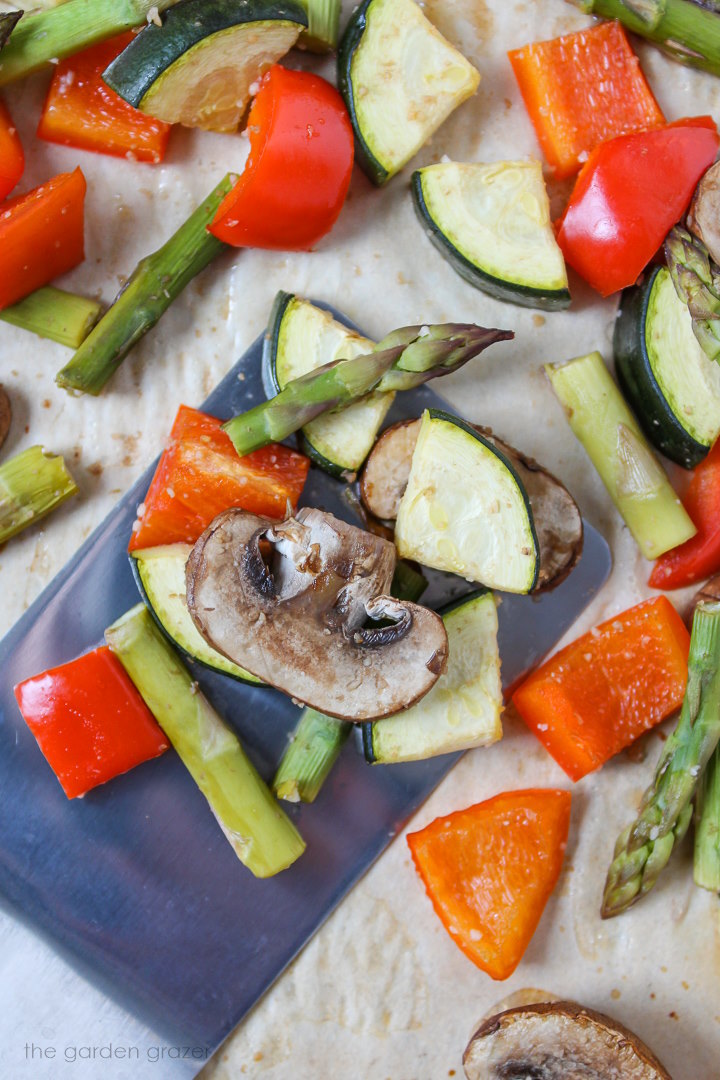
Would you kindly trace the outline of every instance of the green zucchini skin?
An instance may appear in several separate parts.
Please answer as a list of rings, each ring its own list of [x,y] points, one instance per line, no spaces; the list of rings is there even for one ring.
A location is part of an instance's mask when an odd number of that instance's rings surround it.
[[[546,291],[506,281],[488,274],[469,260],[454,246],[430,214],[423,194],[421,170],[416,170],[411,176],[411,191],[416,214],[428,237],[439,252],[465,281],[496,299],[527,307],[551,311],[567,309],[572,301],[568,289]]]
[[[195,45],[217,33],[247,22],[270,20],[285,20],[307,27],[309,18],[299,0],[180,0],[162,14],[162,27],[150,22],[103,72],[103,81],[126,101],[137,108],[157,79]]]
[[[338,88],[346,104],[355,135],[356,147],[356,161],[376,186],[383,186],[388,180],[390,175],[387,169],[379,163],[370,150],[361,132],[354,103],[354,92],[351,69],[354,55],[361,42],[366,26],[367,12],[373,0],[363,0],[352,15],[346,27],[339,46],[337,60],[337,68]]]
[[[652,445],[670,459],[686,469],[693,469],[708,455],[709,447],[697,442],[680,423],[668,403],[653,373],[646,346],[646,324],[653,285],[663,267],[656,267],[641,283],[627,288],[622,292],[614,329],[613,346],[616,372],[619,384],[645,434]]]

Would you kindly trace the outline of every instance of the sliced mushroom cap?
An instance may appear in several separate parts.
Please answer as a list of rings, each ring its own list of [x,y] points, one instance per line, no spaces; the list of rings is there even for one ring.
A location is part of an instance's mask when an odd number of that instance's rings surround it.
[[[648,1047],[624,1026],[604,1015],[568,1001],[555,1001],[509,1009],[485,1020],[472,1037],[463,1057],[464,1070],[469,1080],[671,1080],[670,1075]]]
[[[720,601],[720,575],[716,575],[708,580],[704,584],[693,596],[686,614],[685,620],[689,627],[692,625],[695,610],[698,604],[702,601]]]
[[[491,429],[475,425],[476,429],[508,458],[518,475],[530,501],[540,552],[540,567],[535,592],[556,586],[569,574],[580,557],[583,545],[583,525],[580,511],[571,495],[559,480],[535,461],[525,456],[492,433]],[[400,422],[385,430],[375,445],[364,467],[360,483],[361,498],[367,512],[385,520],[395,520],[408,481],[414,448],[419,432],[421,419]]]
[[[426,608],[394,599],[388,595],[396,560],[395,545],[320,511],[304,508],[294,517],[278,523],[235,508],[219,515],[196,543],[186,569],[188,609],[199,632],[216,649],[247,670],[301,702],[327,714],[353,722],[384,717],[412,705],[431,689],[447,663],[447,637],[442,618]],[[367,618],[385,625],[365,628]]]
[[[687,217],[687,226],[692,233],[703,242],[714,262],[720,266],[720,161],[705,172],[696,189]]]

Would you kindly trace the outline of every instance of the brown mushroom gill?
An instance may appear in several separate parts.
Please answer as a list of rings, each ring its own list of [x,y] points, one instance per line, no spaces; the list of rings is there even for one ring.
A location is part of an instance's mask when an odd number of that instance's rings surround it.
[[[388,595],[396,560],[394,544],[318,510],[303,508],[296,516],[278,523],[235,508],[219,515],[194,546],[186,570],[188,609],[198,630],[215,649],[296,700],[337,718],[358,721],[388,716],[412,705],[431,689],[446,666],[448,645],[442,618],[417,604],[398,601]],[[383,624],[365,628],[368,618]]]
[[[687,216],[687,224],[690,231],[703,242],[714,262],[720,266],[720,161],[706,171],[698,185]]]

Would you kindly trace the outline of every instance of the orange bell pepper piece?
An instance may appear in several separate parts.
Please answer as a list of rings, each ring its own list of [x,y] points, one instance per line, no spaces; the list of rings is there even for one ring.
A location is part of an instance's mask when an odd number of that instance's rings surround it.
[[[614,137],[655,127],[664,124],[664,116],[647,83],[623,28],[619,22],[606,22],[548,41],[534,43],[507,53],[543,152],[556,178],[564,178],[576,172],[598,144]]]
[[[528,789],[500,794],[486,801],[448,815],[441,816],[419,832],[409,834],[407,840],[414,861],[435,911],[459,948],[480,968],[499,981],[508,978],[518,965],[534,933],[561,870],[569,828],[571,793],[555,789]]]
[[[5,199],[21,179],[24,169],[25,159],[20,139],[11,117],[5,105],[0,99],[0,200]]]
[[[30,192],[0,205],[0,310],[23,298],[79,264],[84,258],[84,204],[86,182],[80,168],[71,173],[61,174]]]
[[[598,768],[645,732],[675,712],[682,703],[686,687],[689,634],[675,608],[664,596],[638,604],[580,637],[545,662],[515,691],[512,700],[523,720],[574,782]]]
[[[128,32],[96,45],[64,60],[56,68],[51,82],[37,133],[38,137],[51,142],[144,162],[159,163],[164,159],[171,126],[143,113],[126,102],[103,81],[102,72],[133,39],[134,33]]]

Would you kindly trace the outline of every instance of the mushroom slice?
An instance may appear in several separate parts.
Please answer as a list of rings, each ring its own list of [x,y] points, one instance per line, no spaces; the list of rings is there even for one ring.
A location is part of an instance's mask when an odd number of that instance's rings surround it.
[[[720,161],[705,172],[696,189],[687,217],[687,227],[705,246],[714,262],[720,266]]]
[[[583,526],[581,514],[572,496],[557,478],[534,460],[525,456],[496,436],[489,428],[473,425],[489,441],[508,458],[517,473],[529,499],[540,552],[540,567],[534,593],[556,586],[570,573],[582,553],[583,541]],[[420,428],[421,419],[403,421],[386,429],[375,445],[364,467],[360,482],[361,501],[369,513],[384,520],[395,520],[407,483],[414,449]]]
[[[303,703],[329,715],[353,722],[388,716],[415,703],[429,691],[447,666],[447,634],[440,616],[416,604],[399,601],[388,595],[396,560],[395,545],[319,510],[304,508],[295,516],[278,523],[235,508],[220,514],[198,540],[188,560],[186,575],[188,609],[197,628],[210,645],[251,673]],[[368,619],[383,624],[365,628]]]
[[[569,1001],[554,1001],[509,1009],[485,1020],[472,1037],[462,1058],[467,1080],[671,1080],[670,1075],[648,1047],[625,1027],[606,1016]]]

